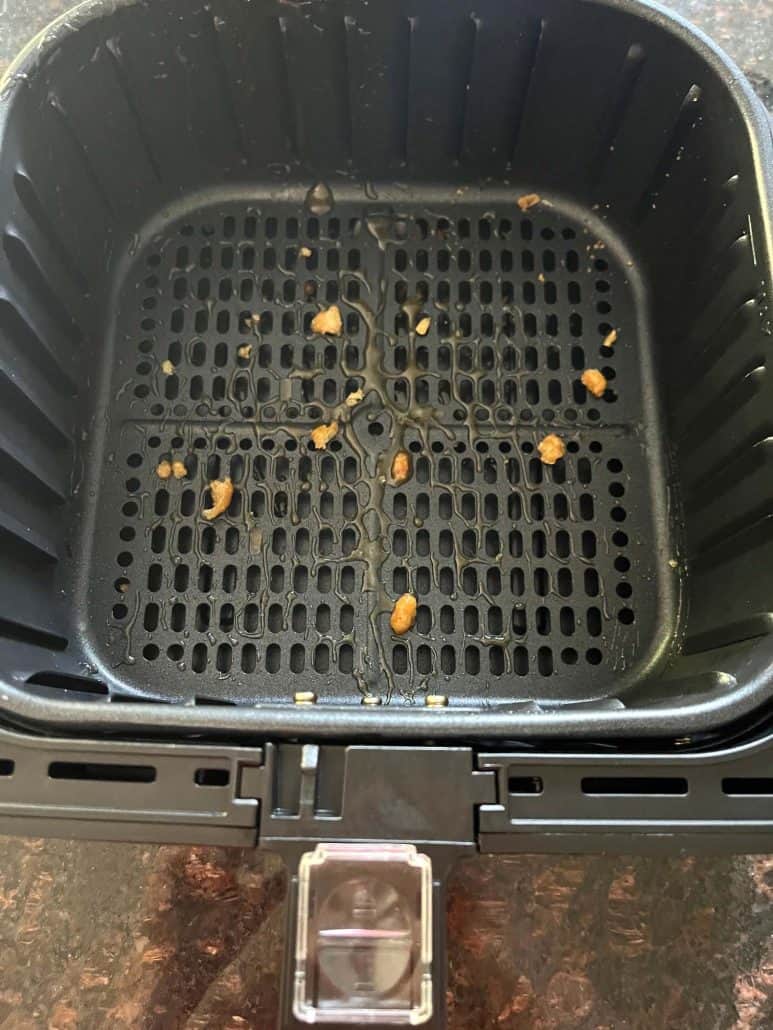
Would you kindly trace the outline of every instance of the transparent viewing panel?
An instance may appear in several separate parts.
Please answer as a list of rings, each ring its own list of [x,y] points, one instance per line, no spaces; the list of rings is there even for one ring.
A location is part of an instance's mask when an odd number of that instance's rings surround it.
[[[408,844],[322,844],[303,856],[299,868],[299,890],[294,997],[294,1016],[305,1022],[391,1023],[397,1025],[420,1025],[432,1015],[432,880],[430,859]]]

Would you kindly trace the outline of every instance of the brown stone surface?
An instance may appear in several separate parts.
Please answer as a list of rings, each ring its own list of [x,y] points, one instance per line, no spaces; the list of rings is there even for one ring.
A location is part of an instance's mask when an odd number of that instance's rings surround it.
[[[557,1030],[768,1030],[773,1024],[773,858],[710,859],[688,858],[529,857],[476,858],[459,866],[452,880],[448,904],[450,1029]],[[107,1025],[117,1030],[210,1030],[270,1030],[276,1019],[283,927],[284,869],[278,860],[255,851],[0,839],[0,1026],[5,1030],[99,1030]]]
[[[768,1030],[773,1024],[773,859],[643,859],[518,857],[476,859],[459,868],[450,889],[448,915],[450,972],[449,1019],[451,1030],[569,1030]],[[252,851],[0,839],[0,1030],[88,1030],[142,1028],[149,1030],[267,1030],[275,1024],[281,954],[285,874],[278,860]],[[759,93],[773,109],[773,0],[675,0],[675,7],[718,39],[750,76]],[[70,5],[64,0],[0,0],[0,70],[33,32]]]

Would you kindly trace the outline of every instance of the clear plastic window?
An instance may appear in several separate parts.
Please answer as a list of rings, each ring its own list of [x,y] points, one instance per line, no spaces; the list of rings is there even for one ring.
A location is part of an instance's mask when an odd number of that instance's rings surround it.
[[[432,879],[430,859],[411,845],[379,844],[321,844],[303,856],[299,866],[299,889],[293,1012],[300,1021],[362,1024],[372,1022],[419,1026],[432,1015]]]

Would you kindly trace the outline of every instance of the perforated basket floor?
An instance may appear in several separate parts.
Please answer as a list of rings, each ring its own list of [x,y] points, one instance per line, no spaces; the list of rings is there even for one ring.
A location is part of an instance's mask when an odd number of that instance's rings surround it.
[[[105,456],[90,575],[90,649],[113,683],[150,697],[192,701],[292,701],[295,690],[312,690],[320,702],[359,702],[368,694],[393,704],[420,701],[425,693],[445,695],[452,706],[535,698],[545,702],[611,697],[638,679],[675,628],[664,623],[657,579],[668,540],[658,538],[658,482],[643,433],[646,353],[626,269],[594,234],[544,206],[527,213],[458,205],[444,214],[416,208],[393,213],[339,204],[324,218],[290,205],[252,210],[234,203],[175,224],[140,252],[122,290],[117,319]],[[413,476],[402,487],[381,486],[382,455],[397,439],[413,454]],[[237,486],[229,512],[211,524],[202,518],[209,480],[227,473]],[[387,615],[395,598],[410,589],[419,599],[416,627],[403,638],[392,636]],[[309,321],[319,308],[337,301],[344,316],[343,338],[312,336]],[[563,436],[569,452],[553,469],[541,464],[535,446],[548,431]],[[338,414],[342,428],[326,452],[314,452],[308,432]],[[587,367],[601,368],[611,385],[602,400],[588,395],[579,378]],[[164,457],[185,462],[186,478],[159,480],[155,468]],[[341,403],[358,386],[367,396],[349,417]],[[429,334],[419,338],[411,328],[425,314],[433,318]],[[612,350],[600,345],[613,326],[620,336]]]

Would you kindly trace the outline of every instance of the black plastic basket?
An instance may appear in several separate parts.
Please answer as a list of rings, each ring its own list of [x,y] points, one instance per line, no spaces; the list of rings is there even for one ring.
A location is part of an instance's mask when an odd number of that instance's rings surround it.
[[[609,847],[721,842],[758,846],[773,785],[760,772],[765,707],[773,694],[770,323],[773,149],[768,118],[739,73],[708,41],[657,7],[628,0],[461,4],[326,2],[85,2],[32,42],[4,78],[0,146],[3,228],[0,256],[0,705],[6,724],[0,804],[5,828],[122,838],[255,841],[295,856],[302,841],[361,838],[414,841],[435,855],[438,870],[462,848],[593,847],[596,829]],[[397,638],[388,626],[391,606],[406,591],[419,598],[415,629]],[[209,482],[229,475],[236,487],[228,512],[208,522]],[[335,303],[344,317],[341,337],[312,333],[312,316]],[[537,447],[548,433],[561,437],[567,452],[553,467],[541,463]],[[388,466],[397,448],[411,454],[410,480],[392,484]],[[324,451],[312,447],[311,429],[337,419],[340,431]],[[598,399],[580,381],[591,367],[607,380]],[[161,461],[182,461],[183,477],[159,478]]]

